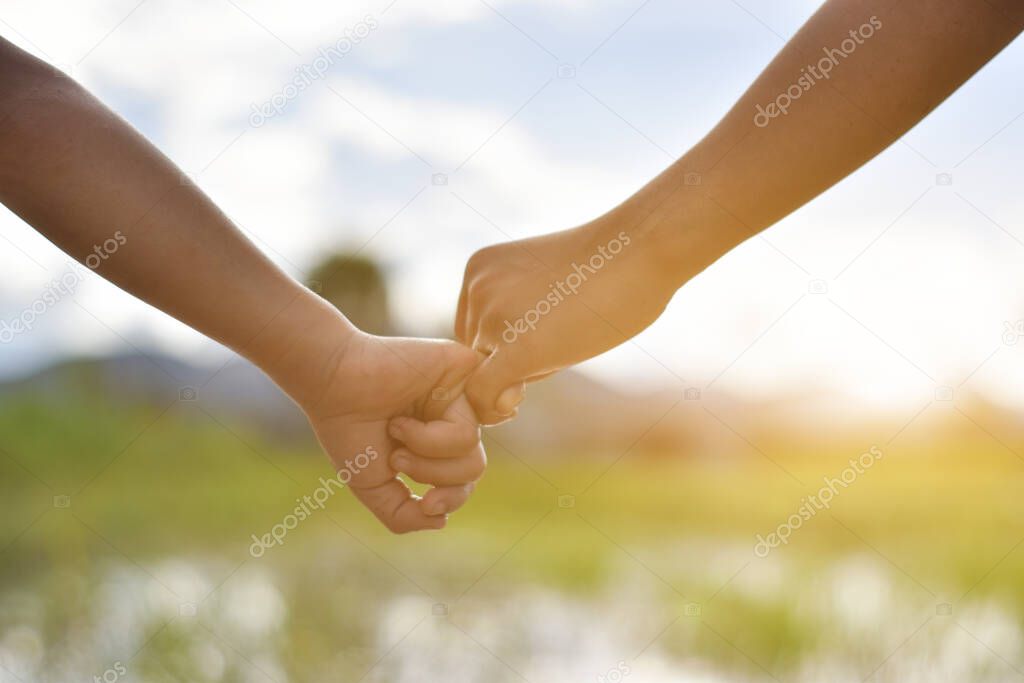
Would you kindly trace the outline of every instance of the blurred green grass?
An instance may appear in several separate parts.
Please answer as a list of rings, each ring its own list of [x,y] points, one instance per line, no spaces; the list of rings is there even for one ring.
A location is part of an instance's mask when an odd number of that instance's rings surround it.
[[[884,447],[884,457],[799,530],[771,559],[786,562],[787,581],[760,598],[737,589],[731,578],[764,561],[752,555],[756,534],[767,534],[798,509],[804,496],[821,487],[824,476],[835,476],[872,443],[832,443],[827,450],[770,438],[758,444],[778,465],[741,446],[716,460],[692,460],[684,454],[632,452],[618,460],[618,453],[511,454],[492,444],[489,470],[473,498],[444,532],[397,537],[388,534],[347,495],[337,496],[262,558],[298,584],[317,582],[333,571],[319,563],[323,547],[333,548],[362,574],[337,578],[383,600],[397,592],[416,589],[445,601],[499,594],[509,586],[537,586],[586,600],[626,573],[648,583],[671,613],[692,602],[704,605],[704,616],[744,652],[780,667],[821,643],[797,610],[801,588],[815,586],[842,557],[865,556],[889,569],[912,603],[925,605],[995,596],[1015,614],[1024,616],[1024,552],[1016,552],[1022,536],[1024,467],[1008,449],[981,435],[938,444],[909,438]],[[196,404],[176,403],[164,412],[71,397],[58,402],[29,396],[7,401],[0,412],[0,489],[5,513],[0,520],[0,581],[5,588],[35,586],[55,596],[69,590],[66,575],[91,576],[111,560],[150,571],[163,557],[214,558],[229,565],[249,562],[250,535],[266,533],[332,470],[313,444],[277,443],[242,425],[226,423]],[[698,645],[729,666],[750,667],[736,651],[708,632],[675,636],[681,650]],[[297,620],[291,645],[297,662],[312,656],[305,650],[327,647],[315,633],[325,625],[312,616],[310,624]],[[316,598],[296,590],[291,611],[316,613]],[[70,508],[54,507],[55,496],[70,496]],[[70,618],[77,601],[68,598],[64,616]]]

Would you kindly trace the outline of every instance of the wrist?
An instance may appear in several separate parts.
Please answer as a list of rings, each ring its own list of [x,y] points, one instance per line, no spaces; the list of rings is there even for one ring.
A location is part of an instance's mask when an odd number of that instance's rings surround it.
[[[635,244],[631,248],[637,256],[647,279],[662,293],[670,297],[687,282],[749,236],[739,222],[710,197],[710,188],[685,179],[687,174],[678,169],[671,168],[624,203],[596,221],[598,231],[606,235],[624,231]]]
[[[296,284],[295,296],[267,325],[244,353],[302,408],[307,410],[323,396],[326,384],[351,341],[360,331],[332,305],[306,288]]]

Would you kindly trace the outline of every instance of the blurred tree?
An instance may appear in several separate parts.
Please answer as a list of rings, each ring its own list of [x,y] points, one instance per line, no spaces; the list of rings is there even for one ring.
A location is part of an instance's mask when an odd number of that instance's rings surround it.
[[[331,255],[314,268],[307,283],[310,288],[339,309],[359,328],[370,333],[380,335],[395,335],[388,306],[387,284],[383,271],[375,261],[365,255],[340,252]]]

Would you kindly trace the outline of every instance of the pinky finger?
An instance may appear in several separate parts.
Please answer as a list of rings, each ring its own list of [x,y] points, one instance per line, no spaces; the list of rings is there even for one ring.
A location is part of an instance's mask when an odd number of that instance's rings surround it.
[[[475,487],[474,482],[457,486],[435,487],[428,491],[419,502],[420,509],[424,515],[432,516],[446,515],[457,510],[465,504]]]
[[[414,496],[405,483],[396,477],[379,486],[368,488],[350,488],[356,497],[393,533],[400,534],[421,530],[440,529],[445,526],[446,520],[443,516],[432,516],[424,513],[421,500]]]

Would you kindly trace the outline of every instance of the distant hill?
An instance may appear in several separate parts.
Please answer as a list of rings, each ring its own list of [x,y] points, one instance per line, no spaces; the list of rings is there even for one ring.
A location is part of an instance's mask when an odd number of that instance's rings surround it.
[[[784,439],[788,448],[802,447],[810,454],[839,435],[866,448],[906,428],[911,410],[873,414],[857,410],[851,403],[815,394],[782,396],[754,401],[719,391],[702,394],[693,387],[656,387],[634,392],[621,391],[572,369],[529,386],[517,420],[486,431],[493,444],[514,454],[565,455],[609,454],[611,459],[630,451],[721,462],[724,453],[771,457],[773,445]],[[312,437],[301,412],[270,380],[247,361],[237,358],[220,367],[197,366],[169,356],[134,352],[98,358],[81,358],[60,362],[21,379],[0,383],[0,403],[31,394],[58,405],[67,399],[149,405],[161,410],[176,400],[193,400],[217,419],[241,424],[275,439],[308,442]],[[912,429],[928,433],[930,439],[940,439],[952,429],[979,429],[971,420],[1009,441],[1006,449],[1024,453],[1019,417],[979,397],[967,395],[957,401],[957,411],[937,400],[913,421]]]
[[[26,393],[47,396],[83,395],[114,402],[141,403],[161,408],[176,400],[195,400],[218,417],[249,423],[272,435],[290,437],[307,434],[308,428],[302,412],[266,376],[247,361],[235,358],[222,367],[198,366],[164,355],[134,352],[98,358],[80,358],[59,362],[27,377],[0,384],[0,399]]]
[[[97,358],[80,358],[59,362],[29,376],[0,385],[0,399],[26,394],[57,397],[82,396],[116,402],[141,403],[160,408],[175,400],[195,400],[219,418],[240,421],[280,438],[308,437],[308,426],[300,410],[260,371],[244,359],[235,358],[222,367],[192,365],[170,356],[134,352]],[[634,439],[648,426],[647,408],[658,403],[657,396],[639,401],[571,369],[530,387],[520,419],[495,429],[494,438],[511,446],[556,449],[572,444],[583,449]]]

